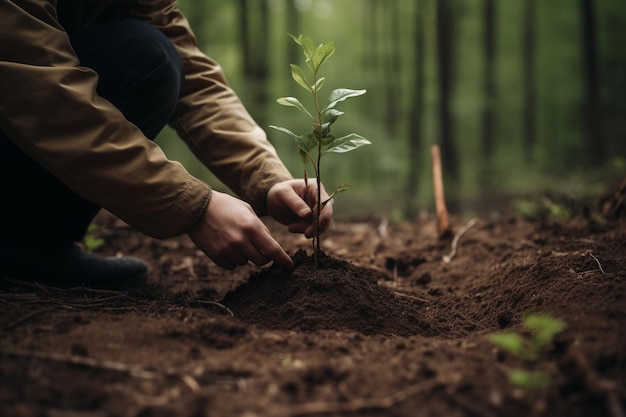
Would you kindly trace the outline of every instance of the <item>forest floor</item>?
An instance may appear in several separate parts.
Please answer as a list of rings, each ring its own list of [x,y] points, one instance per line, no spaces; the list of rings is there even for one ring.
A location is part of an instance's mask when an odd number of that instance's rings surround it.
[[[434,217],[426,215],[396,225],[378,219],[337,221],[323,237],[324,258],[316,271],[300,248],[310,252],[310,242],[268,221],[278,240],[298,261],[293,272],[245,266],[233,271],[220,270],[191,244],[187,237],[159,241],[143,236],[106,212],[99,215],[96,233],[107,241],[97,253],[138,256],[150,263],[150,286],[130,291],[101,291],[85,288],[61,289],[41,285],[7,282],[0,288],[0,415],[15,417],[95,417],[342,416],[509,416],[624,417],[626,402],[626,217],[603,221],[529,222],[518,217],[477,218],[476,223],[453,217],[453,232],[471,226],[458,236],[455,255],[447,263],[443,257],[450,254],[453,242],[437,238]],[[528,337],[522,320],[530,312],[546,314],[564,321],[567,327],[543,349],[537,363],[524,362],[490,343],[489,335],[513,330]],[[514,386],[506,379],[510,371],[521,368],[549,373],[550,385],[532,390]]]

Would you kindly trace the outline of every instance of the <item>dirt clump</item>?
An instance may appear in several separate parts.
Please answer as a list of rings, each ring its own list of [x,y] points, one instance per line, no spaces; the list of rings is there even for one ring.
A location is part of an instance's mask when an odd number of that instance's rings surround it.
[[[430,326],[427,322],[419,319],[421,302],[417,299],[402,298],[377,282],[384,277],[374,271],[356,267],[348,262],[330,257],[322,253],[316,269],[312,256],[307,255],[305,251],[299,250],[294,257],[295,269],[287,270],[274,267],[265,269],[251,276],[250,280],[225,296],[222,303],[231,309],[239,319],[263,328],[312,332],[320,330],[335,330],[354,331],[367,335],[408,336],[427,332]]]

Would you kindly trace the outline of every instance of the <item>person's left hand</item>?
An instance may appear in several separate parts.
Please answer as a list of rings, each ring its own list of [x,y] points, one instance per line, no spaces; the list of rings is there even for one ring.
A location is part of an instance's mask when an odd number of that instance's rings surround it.
[[[313,216],[313,210],[315,209],[317,200],[317,188],[315,179],[309,179],[307,187],[302,179],[295,179],[281,182],[276,184],[269,189],[267,196],[267,209],[270,216],[282,224],[287,225],[289,231],[295,233],[303,233],[308,239],[314,236]],[[318,234],[322,233],[329,228],[333,213],[332,199],[321,211]],[[329,197],[323,185],[321,187],[321,202],[326,201]]]

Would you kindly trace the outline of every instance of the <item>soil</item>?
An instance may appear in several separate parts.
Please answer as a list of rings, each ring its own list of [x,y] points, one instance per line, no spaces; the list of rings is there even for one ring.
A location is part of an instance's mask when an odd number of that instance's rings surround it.
[[[452,218],[457,250],[450,259],[453,241],[436,237],[434,217],[426,215],[398,224],[388,224],[385,219],[337,220],[321,241],[324,253],[316,270],[310,255],[310,242],[267,220],[269,228],[293,257],[297,267],[293,271],[245,266],[230,272],[217,267],[194,247],[187,237],[159,241],[141,235],[105,211],[98,216],[96,233],[107,241],[96,253],[139,256],[150,264],[149,286],[122,292],[79,288],[61,289],[34,283],[5,282],[0,290],[0,415],[13,417],[66,416],[201,417],[234,416],[448,416],[585,416],[623,417],[626,404],[626,218],[532,222],[516,217],[478,218],[474,224],[460,218]],[[564,321],[567,327],[542,349],[538,362],[527,362],[492,345],[488,335],[508,331],[531,337],[522,320],[530,312],[549,315]],[[550,384],[534,389],[515,386],[506,377],[514,369],[546,372],[550,377]]]

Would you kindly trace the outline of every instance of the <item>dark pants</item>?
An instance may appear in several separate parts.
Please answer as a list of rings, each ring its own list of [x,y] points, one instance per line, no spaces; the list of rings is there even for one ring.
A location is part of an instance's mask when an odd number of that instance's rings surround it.
[[[174,47],[166,37],[146,23],[138,20],[126,19],[105,23],[71,35],[71,41],[82,66],[90,67],[99,74],[98,94],[111,102],[150,139],[154,139],[166,124],[173,113],[183,80],[182,64]],[[61,245],[81,240],[100,207],[76,194],[24,153],[0,131],[0,192],[2,200],[0,204],[0,238],[8,243],[14,241]]]

